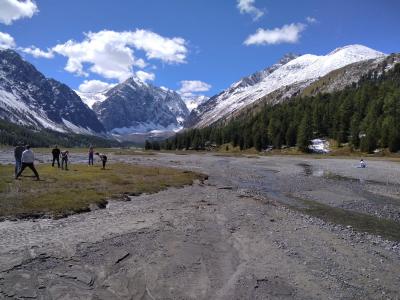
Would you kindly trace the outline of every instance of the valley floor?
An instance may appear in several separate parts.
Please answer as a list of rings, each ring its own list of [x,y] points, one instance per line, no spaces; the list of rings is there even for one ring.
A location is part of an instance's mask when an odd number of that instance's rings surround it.
[[[58,220],[44,219],[29,221],[0,222],[0,299],[36,298],[41,299],[349,299],[398,299],[400,294],[400,247],[398,233],[400,218],[400,163],[385,161],[367,161],[368,169],[357,169],[358,160],[344,159],[315,159],[311,157],[227,157],[204,154],[178,155],[161,153],[154,155],[109,155],[110,160],[154,166],[170,166],[209,174],[209,180],[179,189],[174,188],[151,195],[132,197],[130,202],[111,201],[107,208]],[[85,163],[86,155],[74,153],[71,158],[73,163]],[[11,153],[0,152],[0,163],[7,163],[12,157]],[[40,154],[39,159],[47,163],[47,157]],[[375,234],[385,235],[388,241]]]

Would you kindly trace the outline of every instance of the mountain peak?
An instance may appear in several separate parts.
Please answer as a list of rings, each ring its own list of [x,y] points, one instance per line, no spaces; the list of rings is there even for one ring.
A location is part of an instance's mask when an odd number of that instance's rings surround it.
[[[344,46],[334,49],[334,50],[327,54],[327,56],[329,56],[340,53],[343,53],[355,55],[356,54],[364,56],[371,56],[371,58],[374,58],[378,56],[384,56],[385,54],[381,52],[368,47],[360,44],[352,44]]]
[[[290,53],[287,53],[281,57],[277,63],[279,65],[283,65],[300,56],[301,55],[297,54],[289,52]]]

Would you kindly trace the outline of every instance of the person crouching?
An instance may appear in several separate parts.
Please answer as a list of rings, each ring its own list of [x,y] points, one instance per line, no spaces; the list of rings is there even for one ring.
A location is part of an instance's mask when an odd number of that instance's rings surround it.
[[[38,181],[40,180],[39,175],[34,165],[34,154],[29,145],[28,144],[25,148],[27,149],[22,153],[22,164],[21,168],[15,178],[16,179],[18,179],[21,175],[26,167],[28,167],[32,170],[36,177]]]

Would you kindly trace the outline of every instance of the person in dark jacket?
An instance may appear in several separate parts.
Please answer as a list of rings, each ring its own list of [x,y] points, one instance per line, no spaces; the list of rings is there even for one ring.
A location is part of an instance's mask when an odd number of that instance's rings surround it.
[[[22,142],[19,142],[16,146],[14,150],[15,164],[15,176],[17,175],[21,168],[22,164],[22,154],[25,150],[25,148]]]
[[[61,152],[61,158],[62,160],[61,165],[63,171],[64,169],[64,164],[65,166],[65,170],[68,170],[68,165],[69,155],[69,151],[67,150],[63,152]]]
[[[57,161],[58,167],[59,169],[60,167],[60,162],[59,157],[60,159],[60,152],[61,154],[60,150],[57,145],[56,145],[52,151],[53,160],[52,161],[52,167],[54,167],[55,161]]]
[[[94,150],[92,146],[90,146],[88,154],[89,156],[89,160],[88,164],[91,165],[93,165],[94,155]]]
[[[107,160],[107,156],[105,154],[101,154],[97,153],[95,154],[98,155],[102,162],[102,167],[103,165],[102,169],[104,170],[106,165]]]
[[[21,168],[15,178],[17,180],[27,166],[28,167],[32,170],[36,177],[39,182],[40,178],[39,175],[34,165],[34,154],[29,145],[28,144],[25,148],[27,149],[22,153],[22,164]]]

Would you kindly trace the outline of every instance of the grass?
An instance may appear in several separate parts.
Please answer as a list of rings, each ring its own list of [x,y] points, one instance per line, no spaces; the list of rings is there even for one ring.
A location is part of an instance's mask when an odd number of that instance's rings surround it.
[[[334,207],[314,201],[302,199],[300,200],[307,206],[303,208],[298,209],[305,213],[319,218],[329,222],[346,226],[350,226],[355,230],[361,232],[366,232],[374,235],[378,235],[389,240],[396,241],[400,241],[400,223],[391,220],[379,218],[378,217],[366,214],[347,210],[340,208]]]
[[[156,152],[150,151],[141,150],[125,149],[120,149],[112,153],[115,155],[125,155],[138,156],[136,155],[143,156],[152,155],[156,155]]]
[[[92,204],[103,208],[109,199],[118,199],[124,195],[138,195],[144,193],[155,193],[170,187],[180,187],[191,184],[197,179],[204,179],[204,175],[176,169],[157,167],[148,167],[130,164],[110,164],[105,171],[96,166],[92,167],[85,165],[73,165],[68,172],[46,165],[39,164],[37,168],[42,180],[37,182],[34,177],[30,177],[31,173],[29,169],[25,171],[21,180],[13,180],[14,165],[0,165],[0,220],[11,217],[24,218],[32,218],[45,216],[56,217],[61,217],[76,213],[89,211]]]

